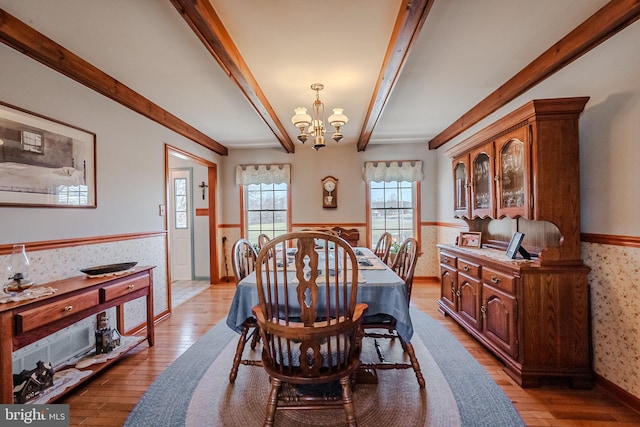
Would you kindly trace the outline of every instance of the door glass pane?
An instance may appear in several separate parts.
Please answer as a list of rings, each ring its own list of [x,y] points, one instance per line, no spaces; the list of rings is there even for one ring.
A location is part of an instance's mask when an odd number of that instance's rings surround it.
[[[466,200],[467,176],[466,165],[463,163],[459,163],[456,167],[454,172],[455,180],[455,189],[454,187],[455,195],[455,210],[466,210]]]
[[[188,219],[187,210],[188,206],[187,191],[187,178],[176,178],[174,181],[174,200],[175,212],[174,225],[175,229],[188,229]]]
[[[474,160],[474,181],[475,186],[474,197],[474,208],[479,209],[490,208],[491,196],[490,190],[491,186],[491,180],[490,157],[485,153],[480,153]]]
[[[524,206],[524,142],[514,139],[505,144],[501,151],[501,160],[500,164],[501,170],[500,176],[501,176],[500,184],[501,192],[501,207],[505,208],[512,207],[520,207]]]

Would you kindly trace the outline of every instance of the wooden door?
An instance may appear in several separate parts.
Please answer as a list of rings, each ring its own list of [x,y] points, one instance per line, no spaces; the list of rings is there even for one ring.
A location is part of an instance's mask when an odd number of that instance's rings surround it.
[[[470,196],[470,177],[469,154],[466,154],[458,158],[454,159],[453,164],[454,190],[454,217],[463,218],[470,218],[471,213]]]
[[[456,294],[458,289],[457,284],[457,274],[456,270],[443,265],[440,266],[441,274],[441,304],[453,311],[457,311],[457,298]]]
[[[471,192],[471,217],[495,217],[494,170],[494,157],[493,142],[481,146],[470,153]]]
[[[517,324],[517,305],[515,297],[483,283],[482,286],[482,294],[483,334],[487,340],[514,358],[518,357],[518,345],[516,322]]]
[[[479,280],[472,278],[461,273],[458,273],[458,290],[457,294],[458,298],[458,311],[461,318],[476,330],[480,330],[482,326],[480,314],[481,298],[481,285]]]
[[[498,219],[505,216],[513,218],[519,217],[530,218],[530,189],[531,185],[530,150],[528,127],[522,127],[497,139],[495,144],[496,194],[496,206]]]

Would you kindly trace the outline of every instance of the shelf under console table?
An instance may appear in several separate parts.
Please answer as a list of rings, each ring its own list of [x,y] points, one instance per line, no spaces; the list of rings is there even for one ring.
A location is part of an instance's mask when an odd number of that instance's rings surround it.
[[[153,266],[144,266],[135,268],[122,274],[103,277],[78,276],[48,283],[41,285],[56,288],[56,293],[29,300],[0,304],[0,378],[2,382],[0,390],[0,403],[9,404],[14,402],[12,356],[13,351],[29,345],[85,318],[116,306],[116,323],[118,330],[124,332],[124,303],[143,297],[146,297],[146,336],[149,346],[153,346],[154,339],[153,290]],[[64,392],[66,393],[111,364],[127,352],[125,351],[115,358],[92,368],[93,373]],[[57,394],[53,399],[62,396]],[[137,342],[143,342],[144,337]]]

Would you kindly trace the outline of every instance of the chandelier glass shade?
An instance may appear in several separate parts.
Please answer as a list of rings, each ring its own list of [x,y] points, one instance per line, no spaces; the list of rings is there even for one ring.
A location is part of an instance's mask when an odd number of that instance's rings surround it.
[[[326,131],[325,122],[325,109],[324,104],[319,97],[319,91],[323,89],[324,85],[320,83],[315,83],[311,85],[311,89],[316,91],[316,98],[312,105],[311,115],[307,113],[307,108],[303,107],[298,107],[294,109],[295,114],[291,119],[294,126],[298,127],[300,132],[297,138],[303,145],[311,136],[313,139],[312,149],[318,150],[326,145],[324,136]],[[334,132],[331,136],[334,141],[338,142],[344,137],[340,132],[340,127],[344,125],[348,122],[347,116],[343,114],[343,108],[333,108],[333,114],[328,117],[328,124],[334,127]]]

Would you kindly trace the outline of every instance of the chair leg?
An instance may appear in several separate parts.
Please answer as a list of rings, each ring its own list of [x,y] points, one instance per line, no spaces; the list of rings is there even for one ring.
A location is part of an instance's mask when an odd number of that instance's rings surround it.
[[[419,363],[415,355],[414,347],[411,342],[405,342],[401,338],[401,343],[403,343],[403,347],[407,353],[411,362],[411,364],[415,372],[420,389],[425,389],[425,381],[423,376],[421,370]]]
[[[251,344],[251,349],[254,350],[255,350],[256,347],[258,342],[260,341],[260,338],[259,327],[256,326],[254,329]]]
[[[349,375],[340,379],[340,381],[342,388],[342,400],[345,412],[346,413],[347,425],[351,427],[357,427],[357,423],[355,415],[355,407],[353,402],[351,386],[351,379]]]
[[[230,383],[234,383],[237,376],[239,365],[241,361],[244,348],[247,340],[247,336],[249,328],[247,326],[243,326],[242,328],[240,337],[237,346],[235,354],[231,371],[229,375],[229,379]]]
[[[275,412],[277,408],[279,390],[281,385],[281,380],[271,377],[271,389],[268,400],[267,405],[264,426],[265,427],[273,426],[274,424]]]

